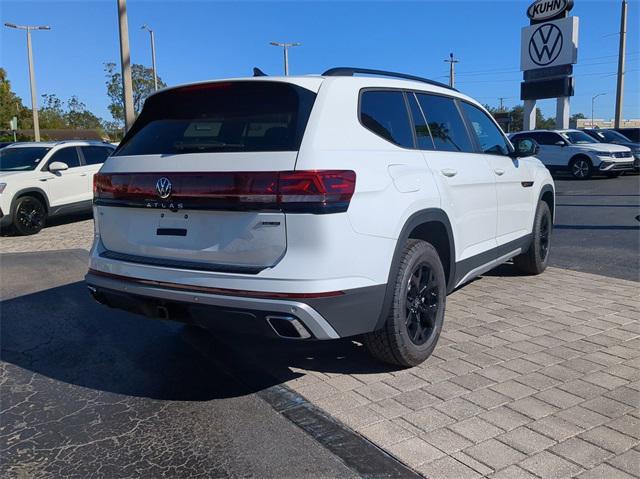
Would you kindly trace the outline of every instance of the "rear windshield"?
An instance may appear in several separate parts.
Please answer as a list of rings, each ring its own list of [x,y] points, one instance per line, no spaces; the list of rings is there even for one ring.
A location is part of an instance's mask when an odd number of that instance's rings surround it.
[[[187,86],[162,92],[148,98],[140,115],[117,149],[115,156],[212,152],[298,151],[316,94],[293,84],[265,81],[243,81],[237,82],[220,82]]]

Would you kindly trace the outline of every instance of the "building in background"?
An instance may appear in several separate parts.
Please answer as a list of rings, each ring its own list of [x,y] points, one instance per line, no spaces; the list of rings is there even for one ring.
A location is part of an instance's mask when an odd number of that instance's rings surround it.
[[[614,128],[615,119],[608,120],[600,119],[594,119],[593,121],[589,118],[585,118],[583,119],[571,120],[570,124],[570,128]],[[628,120],[621,120],[620,128],[640,128],[640,119],[630,119]]]

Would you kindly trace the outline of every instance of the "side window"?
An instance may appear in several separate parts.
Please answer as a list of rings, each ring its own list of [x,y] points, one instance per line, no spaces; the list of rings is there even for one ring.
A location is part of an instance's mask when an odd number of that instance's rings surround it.
[[[407,92],[407,97],[412,115],[416,139],[418,148],[424,150],[433,150],[434,146],[428,126],[415,96],[413,92]]]
[[[91,165],[100,164],[104,163],[113,150],[109,148],[98,146],[83,146],[81,148],[84,158],[86,165]]]
[[[466,102],[461,102],[462,107],[470,123],[478,141],[482,152],[487,154],[508,155],[510,151],[507,141],[502,133],[492,120],[482,111],[476,107]]]
[[[554,133],[548,132],[538,132],[534,139],[541,145],[555,145],[555,143],[559,141],[563,141],[563,139],[558,135]]]
[[[49,161],[49,165],[53,162],[62,162],[67,164],[69,168],[80,167],[80,162],[76,147],[67,147],[59,150],[53,154]]]
[[[467,132],[465,125],[455,104],[452,98],[426,94],[416,94],[420,104],[426,117],[436,150],[460,152],[475,152]]]
[[[361,94],[360,111],[360,120],[365,127],[377,135],[392,143],[405,148],[414,148],[412,133],[403,92],[397,91],[366,91]]]

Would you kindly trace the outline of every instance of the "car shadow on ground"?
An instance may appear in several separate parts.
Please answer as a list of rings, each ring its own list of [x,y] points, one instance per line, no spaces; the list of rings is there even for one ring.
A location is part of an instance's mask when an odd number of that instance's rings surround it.
[[[372,359],[358,338],[324,341],[275,340],[249,334],[232,334],[215,327],[204,329],[175,322],[149,319],[99,305],[90,296],[83,281],[0,302],[0,360],[59,381],[97,390],[163,400],[197,401],[239,396],[258,391],[304,376],[308,371],[330,375],[371,375],[403,370]],[[493,276],[517,276],[522,275],[511,265],[505,264],[486,274]]]
[[[92,212],[88,211],[90,212],[80,213],[68,214],[56,216],[52,218],[48,218],[45,225],[44,229],[51,227],[59,226],[83,221],[90,220],[93,216]],[[16,236],[15,232],[13,231],[11,227],[5,227],[0,230],[0,236]]]
[[[96,303],[90,296],[83,281],[62,286],[0,302],[0,360],[59,381],[97,390],[132,396],[147,397],[152,399],[197,401],[245,395],[248,391],[224,371],[208,365],[206,360],[186,342],[180,340],[182,325],[170,322],[152,320],[109,309]]]

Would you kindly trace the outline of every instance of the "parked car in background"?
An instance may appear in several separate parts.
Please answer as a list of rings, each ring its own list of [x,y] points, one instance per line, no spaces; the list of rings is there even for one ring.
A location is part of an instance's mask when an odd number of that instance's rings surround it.
[[[535,130],[515,133],[510,136],[511,140],[533,139],[539,144],[539,151],[537,156],[544,165],[551,170],[568,170],[576,179],[588,179],[595,173],[601,173],[611,177],[619,176],[623,171],[634,171],[634,158],[630,148],[620,145],[600,143],[582,130]]]
[[[633,142],[628,138],[622,134],[614,130],[608,129],[583,129],[583,131],[591,136],[598,141],[602,143],[616,144],[625,146],[631,149],[634,156],[634,166],[635,170],[640,170],[640,142]]]
[[[443,325],[446,295],[458,286],[512,258],[516,267],[527,274],[540,274],[547,266],[554,210],[554,184],[548,170],[535,157],[536,143],[527,139],[511,144],[489,113],[476,101],[441,83],[388,72],[343,68],[315,76],[262,77],[206,82],[164,89],[148,97],[139,117],[95,178],[95,235],[86,282],[95,299],[109,306],[149,316],[201,324],[220,324],[231,318],[239,337],[258,332],[295,340],[330,339],[359,336],[371,353],[384,362],[412,367],[424,361],[434,349]],[[353,73],[378,75],[360,78]]]
[[[640,143],[640,128],[632,128],[628,127],[630,128],[615,128],[611,129],[623,135],[631,141],[633,142]]]
[[[113,146],[106,143],[91,141],[63,141],[61,142],[33,142],[17,143],[0,149],[0,227],[12,227],[17,234],[26,235],[38,233],[44,225],[47,218],[61,214],[85,211],[91,211],[93,176],[114,150]]]

